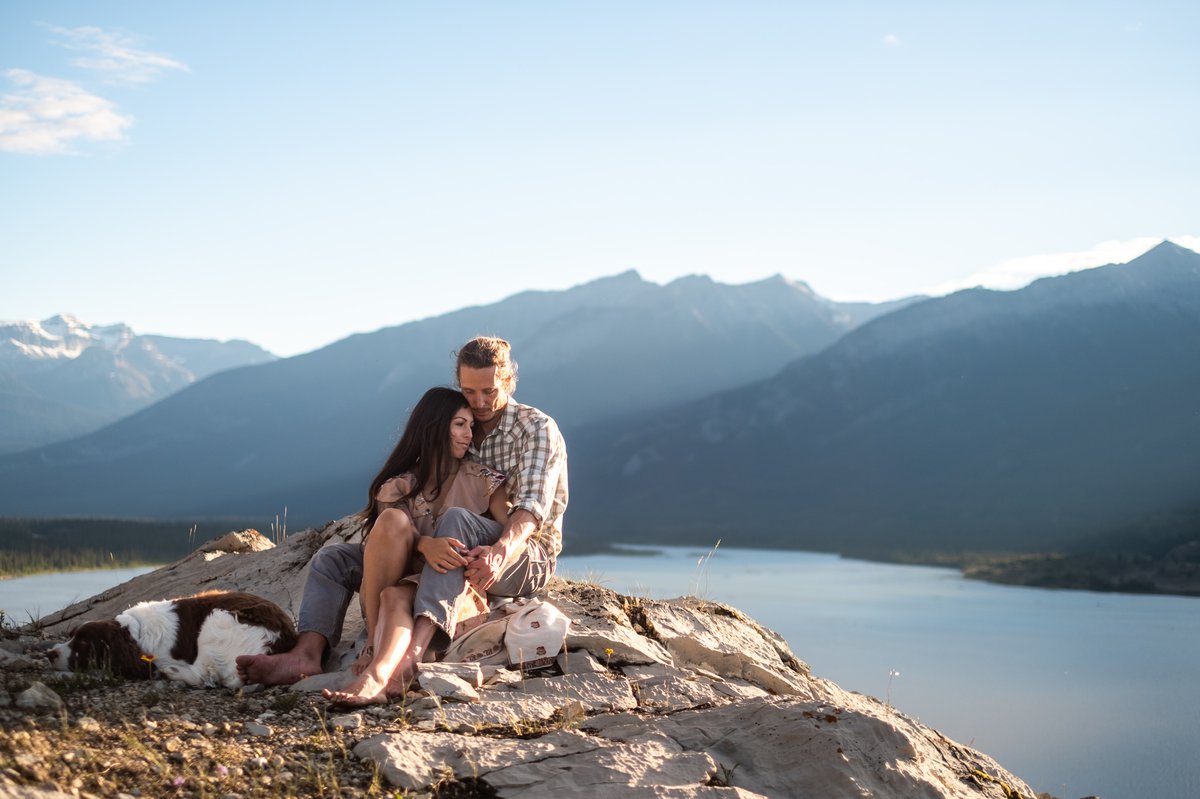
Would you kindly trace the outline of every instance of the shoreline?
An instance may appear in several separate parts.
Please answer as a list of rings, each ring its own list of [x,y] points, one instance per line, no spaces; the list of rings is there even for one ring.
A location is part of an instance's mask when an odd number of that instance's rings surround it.
[[[1074,555],[1050,552],[910,552],[896,551],[842,552],[773,546],[759,547],[742,545],[725,547],[731,550],[756,551],[808,552],[867,562],[955,569],[965,579],[1005,586],[1120,594],[1200,597],[1200,556],[1189,559],[1156,558],[1125,553],[1095,553]],[[615,542],[564,552],[562,556],[608,555],[626,557],[653,557],[655,548],[675,547],[693,548],[709,557],[720,551],[720,545],[643,542],[636,543]]]
[[[37,569],[15,573],[0,573],[0,581],[55,574],[91,573],[105,571],[113,571],[142,568],[158,568],[169,564],[165,562],[161,563],[149,562],[130,562],[126,563],[114,562],[115,563],[99,566],[83,566],[75,568],[59,568]]]
[[[1006,586],[1138,595],[1200,597],[1200,559],[1185,559],[1118,552],[1071,554],[1056,552],[974,552],[970,553],[896,553],[860,556],[865,560],[956,568],[965,579]]]
[[[725,548],[755,551],[809,552],[869,562],[957,569],[963,578],[1006,586],[1143,595],[1162,595],[1200,597],[1200,553],[1188,553],[1189,557],[1162,558],[1124,553],[1065,554],[1054,552],[841,552],[785,547],[759,547],[742,545]],[[595,555],[641,558],[658,556],[657,547],[684,547],[702,550],[710,557],[721,549],[719,544],[641,542],[609,542],[567,548],[560,557],[583,557]],[[53,574],[84,573],[140,568],[160,568],[168,563],[140,560],[74,568],[37,568],[27,571],[0,574],[0,581]]]

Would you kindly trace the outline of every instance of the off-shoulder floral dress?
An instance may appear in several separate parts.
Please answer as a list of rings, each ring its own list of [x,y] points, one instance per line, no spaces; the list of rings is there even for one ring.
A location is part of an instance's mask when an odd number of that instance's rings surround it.
[[[385,508],[399,508],[408,515],[420,536],[432,536],[441,517],[447,508],[458,507],[483,516],[489,509],[491,495],[504,483],[506,478],[504,474],[480,463],[462,461],[458,471],[438,496],[430,500],[421,491],[407,501],[400,499],[412,488],[414,477],[409,472],[390,479],[382,484],[376,496],[381,510]],[[415,551],[409,567],[410,577],[418,577],[425,561]]]

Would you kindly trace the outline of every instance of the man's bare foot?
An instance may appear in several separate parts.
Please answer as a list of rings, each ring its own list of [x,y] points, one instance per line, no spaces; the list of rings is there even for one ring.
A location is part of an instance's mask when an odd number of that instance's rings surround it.
[[[369,672],[362,674],[344,690],[334,691],[325,688],[322,692],[323,696],[333,704],[354,707],[362,707],[374,704],[387,704],[388,696],[385,691],[385,681],[381,680],[375,675]]]
[[[310,656],[302,652],[292,651],[273,655],[243,655],[236,658],[236,670],[244,683],[250,684],[279,685],[292,684],[306,677],[323,672],[321,658]]]
[[[369,645],[363,648],[356,660],[350,666],[350,671],[356,675],[360,675],[364,673],[373,661],[374,657],[374,647]]]

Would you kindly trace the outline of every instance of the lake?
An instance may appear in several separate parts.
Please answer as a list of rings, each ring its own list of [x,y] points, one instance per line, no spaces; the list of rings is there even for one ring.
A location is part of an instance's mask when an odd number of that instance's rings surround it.
[[[153,566],[117,569],[107,569],[46,574],[0,579],[0,607],[6,618],[19,624],[42,617],[76,602],[90,597],[143,573],[153,570]]]
[[[1192,799],[1200,794],[1200,679],[1200,599],[1019,588],[967,581],[952,569],[872,563],[806,552],[630,547],[627,554],[563,557],[558,568],[562,576],[594,580],[618,591],[660,598],[691,594],[733,605],[784,636],[797,656],[810,664],[814,673],[847,688],[886,699],[902,711],[992,756],[1038,790],[1066,799],[1098,794],[1106,799]],[[0,581],[0,606],[10,614],[34,597],[42,614],[121,582],[143,569],[39,576]],[[49,585],[68,592],[53,600]]]
[[[816,553],[721,549],[712,554],[701,549],[661,548],[659,556],[611,555],[562,559],[559,569],[566,576],[594,579],[618,591],[660,598],[691,594],[733,605],[782,635],[817,676],[829,678],[844,688],[876,696],[951,737],[991,755],[1036,789],[1066,799],[1098,794],[1106,799],[1196,799],[1200,788],[1200,599],[1016,588],[965,580],[953,569],[862,562]]]

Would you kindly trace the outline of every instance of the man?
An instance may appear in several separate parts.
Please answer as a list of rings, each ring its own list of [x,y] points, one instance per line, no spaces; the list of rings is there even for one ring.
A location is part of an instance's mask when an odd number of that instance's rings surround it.
[[[469,403],[474,421],[473,442],[467,456],[506,474],[505,486],[511,506],[508,518],[496,524],[457,509],[448,509],[439,523],[434,536],[456,539],[465,550],[453,568],[426,563],[413,605],[415,621],[409,649],[386,693],[402,693],[431,644],[440,650],[448,643],[466,580],[490,596],[511,597],[528,596],[547,585],[562,545],[561,520],[567,504],[566,446],[554,420],[537,409],[511,400],[518,374],[509,343],[499,338],[480,336],[466,343],[457,353],[456,374],[459,387]],[[337,645],[349,600],[361,584],[363,571],[362,547],[357,544],[336,544],[323,548],[314,556],[298,616],[299,641],[291,651],[275,655],[242,656],[237,659],[239,672],[246,683],[288,684],[321,671],[326,649]]]

